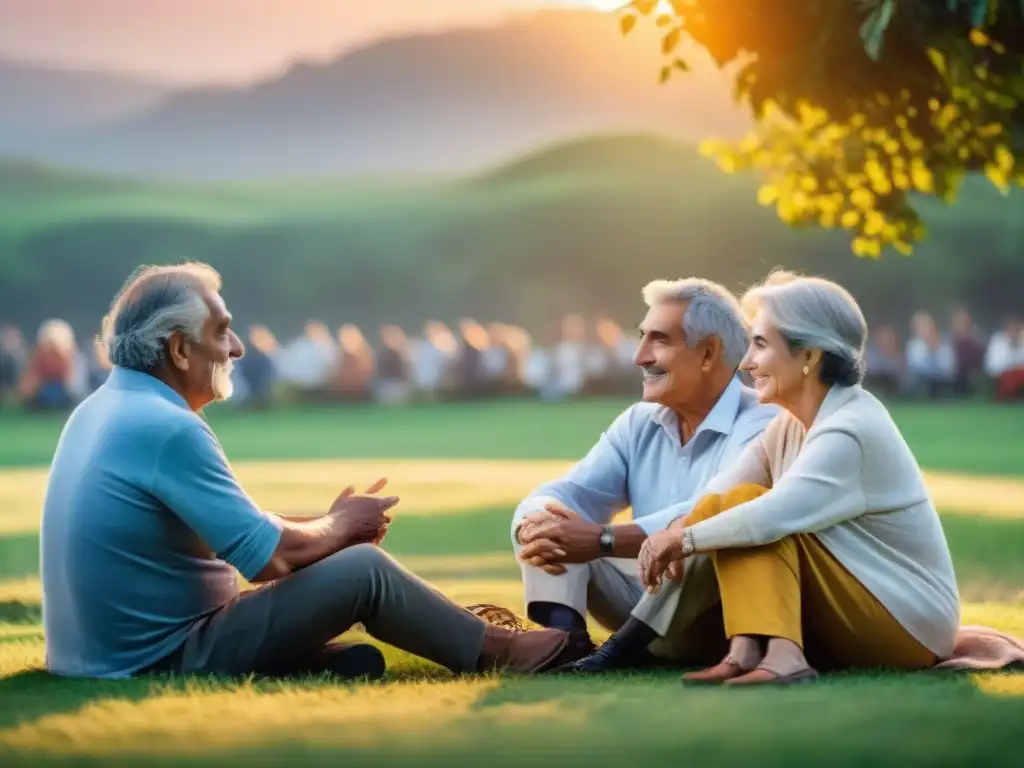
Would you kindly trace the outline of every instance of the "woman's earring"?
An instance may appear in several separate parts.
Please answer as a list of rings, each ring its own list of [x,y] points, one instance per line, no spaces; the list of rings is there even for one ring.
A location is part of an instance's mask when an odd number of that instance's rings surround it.
[[[809,366],[804,365],[806,366],[803,368],[803,372],[805,376],[805,377],[809,375],[810,370]]]

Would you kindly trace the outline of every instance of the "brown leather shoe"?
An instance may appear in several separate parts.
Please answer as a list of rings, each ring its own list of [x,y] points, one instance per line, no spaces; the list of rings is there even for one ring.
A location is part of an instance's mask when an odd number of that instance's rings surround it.
[[[487,622],[516,632],[521,632],[543,628],[519,616],[508,608],[492,604],[482,603],[466,606],[466,610]]]
[[[718,685],[723,684],[730,680],[744,675],[746,670],[727,659],[715,665],[702,671],[683,674],[681,680],[685,685]]]
[[[790,685],[810,683],[816,681],[819,677],[818,672],[810,667],[788,674],[779,674],[763,667],[758,667],[750,672],[726,681],[724,685],[733,686],[758,685]]]
[[[508,671],[528,674],[542,672],[554,663],[560,663],[562,654],[570,640],[569,634],[561,630],[547,629],[535,631],[513,631],[491,624],[487,624],[477,669],[482,672],[499,671]]]

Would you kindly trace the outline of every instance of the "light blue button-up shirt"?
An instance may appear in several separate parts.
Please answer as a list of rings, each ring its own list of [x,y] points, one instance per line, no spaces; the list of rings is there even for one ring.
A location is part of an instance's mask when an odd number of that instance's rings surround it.
[[[753,390],[734,378],[686,445],[681,440],[678,418],[670,408],[646,403],[635,404],[621,414],[603,434],[588,454],[561,478],[541,485],[520,504],[515,513],[512,528],[513,540],[520,521],[526,514],[536,510],[541,497],[551,497],[593,522],[607,524],[615,514],[632,506],[633,521],[649,535],[663,529],[677,518],[687,513],[702,495],[705,485],[740,454],[748,443],[759,436],[779,411],[777,407],[759,404]]]
[[[57,675],[123,678],[156,662],[179,647],[197,620],[223,607],[239,594],[238,572],[250,580],[263,569],[275,550],[281,534],[281,519],[260,510],[238,484],[212,431],[171,387],[146,374],[115,367],[105,384],[78,407],[64,427],[51,468],[42,518],[41,570],[47,667]]]

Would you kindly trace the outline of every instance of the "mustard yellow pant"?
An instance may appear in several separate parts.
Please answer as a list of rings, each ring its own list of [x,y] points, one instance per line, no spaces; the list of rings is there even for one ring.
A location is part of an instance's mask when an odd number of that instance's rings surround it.
[[[787,638],[805,650],[811,663],[836,668],[882,668],[911,670],[931,667],[937,658],[907,633],[870,592],[849,573],[813,534],[795,534],[772,544],[749,548],[721,550],[711,554],[721,595],[721,608],[726,636],[749,635]],[[687,517],[692,525],[766,493],[767,488],[747,483],[722,494],[711,494],[702,498]]]

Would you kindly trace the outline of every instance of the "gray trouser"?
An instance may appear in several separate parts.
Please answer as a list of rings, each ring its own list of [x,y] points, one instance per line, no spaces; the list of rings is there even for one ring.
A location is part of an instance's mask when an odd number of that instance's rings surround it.
[[[584,616],[589,612],[600,625],[613,632],[620,628],[631,615],[651,627],[660,636],[650,649],[660,657],[683,660],[694,659],[700,661],[719,654],[724,642],[724,628],[721,621],[719,592],[712,562],[706,554],[689,558],[681,582],[664,582],[659,594],[650,595],[642,587],[637,576],[635,559],[605,558],[585,564],[567,564],[565,574],[551,575],[536,567],[521,563],[526,603],[551,602],[568,606]]]
[[[366,544],[345,549],[297,572],[239,596],[236,600],[197,624],[182,647],[154,669],[178,672],[234,675],[247,674],[288,674],[316,667],[317,655],[325,652],[328,642],[360,622],[372,637],[443,666],[456,673],[476,671],[486,623],[432,588],[374,545]]]

